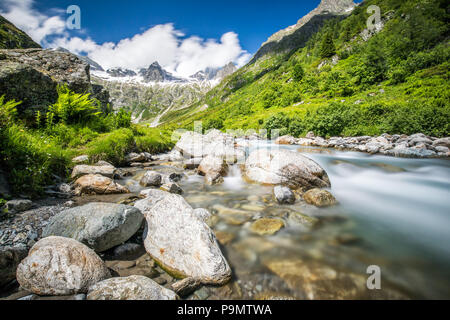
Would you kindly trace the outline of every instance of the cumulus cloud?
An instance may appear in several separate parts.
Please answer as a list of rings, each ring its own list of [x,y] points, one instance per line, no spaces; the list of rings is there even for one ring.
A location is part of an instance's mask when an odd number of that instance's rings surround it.
[[[238,36],[234,31],[223,34],[220,39],[203,39],[197,36],[187,36],[175,28],[172,23],[157,25],[142,32],[130,38],[122,39],[116,43],[110,42],[99,44],[90,38],[70,37],[65,29],[64,15],[48,16],[38,12],[32,8],[33,0],[4,0],[6,11],[0,13],[26,32],[36,41],[47,47],[63,47],[77,54],[83,54],[98,62],[105,68],[121,67],[136,70],[147,67],[155,61],[159,62],[163,67],[180,76],[188,76],[207,68],[219,68],[230,62],[234,62],[240,67],[246,63],[251,57],[249,53],[241,48]]]
[[[0,8],[0,14],[24,31],[35,41],[45,45],[47,37],[56,35],[67,36],[65,29],[65,21],[62,17],[57,15],[53,16],[42,14],[33,8],[33,0],[2,0],[2,4]]]

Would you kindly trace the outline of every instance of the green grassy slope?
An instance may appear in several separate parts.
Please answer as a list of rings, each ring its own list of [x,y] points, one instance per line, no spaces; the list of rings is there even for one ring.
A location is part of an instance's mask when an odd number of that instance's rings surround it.
[[[4,17],[0,16],[0,49],[16,49],[37,48],[41,48],[41,46],[33,41],[27,34],[20,30],[7,20]]]
[[[187,109],[166,114],[162,120],[171,123],[173,127],[192,128],[193,122],[202,120],[205,128],[230,129],[267,129],[282,128],[285,133],[301,136],[311,131],[324,136],[343,135],[374,135],[386,132],[410,134],[420,132],[436,136],[448,136],[450,132],[449,47],[449,11],[448,2],[444,0],[419,1],[415,0],[378,0],[366,1],[345,18],[340,17],[328,20],[323,27],[306,42],[293,51],[268,53],[239,70],[207,94],[206,98]],[[380,6],[384,25],[383,30],[367,40],[362,37],[369,15],[367,7],[374,4]]]

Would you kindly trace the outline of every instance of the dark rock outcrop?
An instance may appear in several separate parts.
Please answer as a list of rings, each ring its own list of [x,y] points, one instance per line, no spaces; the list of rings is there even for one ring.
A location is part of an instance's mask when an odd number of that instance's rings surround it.
[[[84,56],[76,55],[79,59],[86,63],[90,65],[91,69],[91,71],[104,71],[104,70],[101,65],[89,58],[90,57]],[[64,48],[60,47],[56,49],[55,50],[60,52],[71,53],[70,51]]]
[[[32,118],[37,110],[45,111],[48,106],[56,102],[57,98],[57,86],[60,84],[67,84],[68,88],[73,91],[79,93],[91,93],[93,98],[98,98],[104,107],[108,105],[109,101],[103,101],[109,97],[99,87],[93,88],[90,81],[90,66],[71,53],[57,51],[53,50],[31,49],[16,49],[12,50],[0,50],[0,92],[6,96],[6,100],[11,100],[22,101],[22,104],[18,106],[18,110],[21,115],[27,117]]]

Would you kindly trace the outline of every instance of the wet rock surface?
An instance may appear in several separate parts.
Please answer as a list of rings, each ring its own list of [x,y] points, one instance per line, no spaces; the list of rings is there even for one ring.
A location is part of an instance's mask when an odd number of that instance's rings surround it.
[[[53,217],[49,222],[43,232],[43,237],[56,236],[71,238],[83,243],[92,249],[97,252],[102,252],[112,248],[123,243],[132,237],[139,229],[143,220],[143,215],[139,210],[131,206],[108,203],[91,203],[86,205],[66,210]]]
[[[177,300],[177,295],[173,292],[161,286],[154,281],[143,276],[132,276],[124,278],[113,278],[99,282],[91,287],[87,295],[87,300]]]
[[[319,207],[328,207],[336,205],[338,203],[336,199],[334,197],[329,191],[317,189],[313,189],[308,191],[303,195],[304,200],[309,204]]]
[[[245,177],[251,181],[265,184],[274,185],[286,184],[295,188],[301,188],[310,189],[316,187],[329,187],[330,183],[325,170],[312,160],[298,153],[287,150],[273,150],[261,149],[252,152],[247,159],[245,165]]]

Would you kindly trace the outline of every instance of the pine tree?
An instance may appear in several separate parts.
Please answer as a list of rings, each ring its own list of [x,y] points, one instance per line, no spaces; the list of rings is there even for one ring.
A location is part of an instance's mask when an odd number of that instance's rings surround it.
[[[324,37],[322,41],[322,43],[320,53],[321,58],[329,58],[333,56],[336,52],[336,49],[334,44],[333,37],[331,32],[327,32]]]

